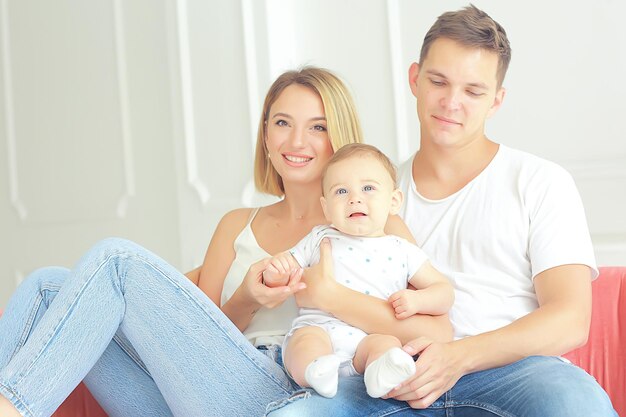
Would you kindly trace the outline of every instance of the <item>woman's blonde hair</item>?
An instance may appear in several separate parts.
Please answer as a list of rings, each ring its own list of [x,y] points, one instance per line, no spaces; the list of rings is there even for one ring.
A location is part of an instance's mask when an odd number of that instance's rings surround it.
[[[277,196],[284,196],[284,188],[282,179],[273,166],[268,157],[268,151],[265,143],[267,123],[271,107],[285,89],[290,85],[297,84],[308,88],[319,95],[323,104],[327,125],[327,130],[332,147],[334,151],[349,143],[362,143],[362,132],[353,100],[346,86],[338,77],[328,70],[321,68],[308,66],[297,70],[285,72],[276,79],[266,95],[258,128],[254,170],[255,186],[261,192]]]

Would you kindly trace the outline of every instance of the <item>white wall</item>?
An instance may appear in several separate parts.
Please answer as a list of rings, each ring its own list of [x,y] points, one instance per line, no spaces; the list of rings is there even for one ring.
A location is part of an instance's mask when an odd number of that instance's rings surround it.
[[[138,241],[183,270],[200,263],[216,222],[229,209],[265,201],[254,192],[251,181],[255,131],[263,96],[272,79],[283,70],[305,64],[325,66],[342,75],[354,93],[367,141],[380,147],[397,162],[406,159],[417,148],[419,128],[405,77],[409,64],[417,58],[424,33],[440,13],[466,5],[461,1],[363,0],[133,0],[56,0],[0,0],[0,217],[0,308],[20,278],[36,267],[49,264],[72,265],[84,249],[103,236],[120,235]],[[626,135],[621,120],[626,109],[622,97],[626,96],[626,31],[619,29],[626,4],[618,0],[545,2],[532,0],[522,3],[478,0],[473,2],[505,26],[514,54],[505,85],[508,91],[503,107],[488,125],[488,135],[494,140],[555,160],[574,174],[585,204],[599,265],[626,264]]]

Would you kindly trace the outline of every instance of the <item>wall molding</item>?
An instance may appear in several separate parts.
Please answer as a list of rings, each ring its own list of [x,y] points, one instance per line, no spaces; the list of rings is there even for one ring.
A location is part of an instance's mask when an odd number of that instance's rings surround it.
[[[179,70],[181,85],[181,101],[183,125],[183,141],[185,145],[186,181],[196,193],[202,206],[205,207],[209,201],[211,197],[208,187],[200,178],[198,172],[198,153],[196,147],[196,134],[193,99],[193,82],[192,77],[189,32],[188,25],[189,21],[187,0],[177,0],[176,5],[176,24],[178,47]]]
[[[8,6],[8,0],[0,0],[0,27],[2,39],[2,58],[4,93],[5,119],[5,131],[7,143],[8,172],[10,200],[11,204],[16,211],[18,218],[24,222],[29,214],[24,204],[20,199],[19,193],[18,178],[17,145],[16,138],[13,99],[13,91],[9,31]]]
[[[117,215],[120,219],[126,217],[129,200],[135,195],[135,170],[133,154],[131,122],[130,117],[130,105],[127,75],[128,66],[126,59],[126,47],[122,4],[122,0],[113,0],[113,11],[114,39],[118,84],[120,117],[123,148],[123,159],[125,175],[125,193],[120,199],[117,206]]]
[[[397,161],[403,161],[407,159],[411,156],[412,150],[410,146],[406,108],[406,81],[399,75],[407,73],[403,63],[402,55],[403,47],[401,30],[400,7],[398,0],[387,0],[386,5],[387,13],[388,39],[388,44],[390,56],[392,87],[393,104],[394,108],[393,110],[395,122],[395,134],[397,150]]]
[[[117,70],[120,114],[124,167],[124,181],[125,191],[117,203],[116,214],[119,218],[125,218],[130,198],[135,195],[135,184],[132,140],[130,124],[129,99],[128,91],[126,55],[123,26],[122,0],[112,0],[113,12],[114,40]],[[5,89],[4,99],[5,111],[5,132],[7,140],[8,175],[11,204],[16,211],[19,219],[23,222],[28,219],[28,211],[26,205],[21,199],[19,193],[17,143],[15,123],[14,99],[8,12],[8,0],[0,0],[0,16],[2,40],[2,64],[4,76],[3,82]]]

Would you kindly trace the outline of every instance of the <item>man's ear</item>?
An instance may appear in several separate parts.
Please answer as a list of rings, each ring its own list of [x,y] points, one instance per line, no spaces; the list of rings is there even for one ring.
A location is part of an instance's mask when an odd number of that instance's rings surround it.
[[[403,202],[403,194],[401,190],[399,189],[395,189],[392,193],[392,197],[390,209],[390,213],[391,215],[395,215],[399,212]]]
[[[320,196],[320,201],[325,218],[330,222],[331,221],[327,212],[327,204],[326,200],[324,196]]]
[[[409,83],[413,96],[417,97],[417,80],[419,73],[420,69],[420,65],[416,62],[412,63],[409,69]]]
[[[499,108],[501,107],[506,91],[504,87],[500,87],[496,93],[493,104],[492,105],[487,114],[487,118],[491,117],[492,115],[496,113]]]

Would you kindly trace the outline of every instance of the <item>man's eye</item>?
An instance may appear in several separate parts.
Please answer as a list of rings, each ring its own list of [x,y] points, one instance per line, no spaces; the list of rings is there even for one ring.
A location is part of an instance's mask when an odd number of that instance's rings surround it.
[[[340,188],[336,190],[336,194],[347,194],[347,190],[343,188]]]
[[[483,93],[478,92],[470,90],[467,90],[467,92],[470,96],[475,97],[479,97],[483,95]]]
[[[444,82],[442,81],[432,79],[430,80],[433,85],[438,86],[443,86],[444,84]]]

